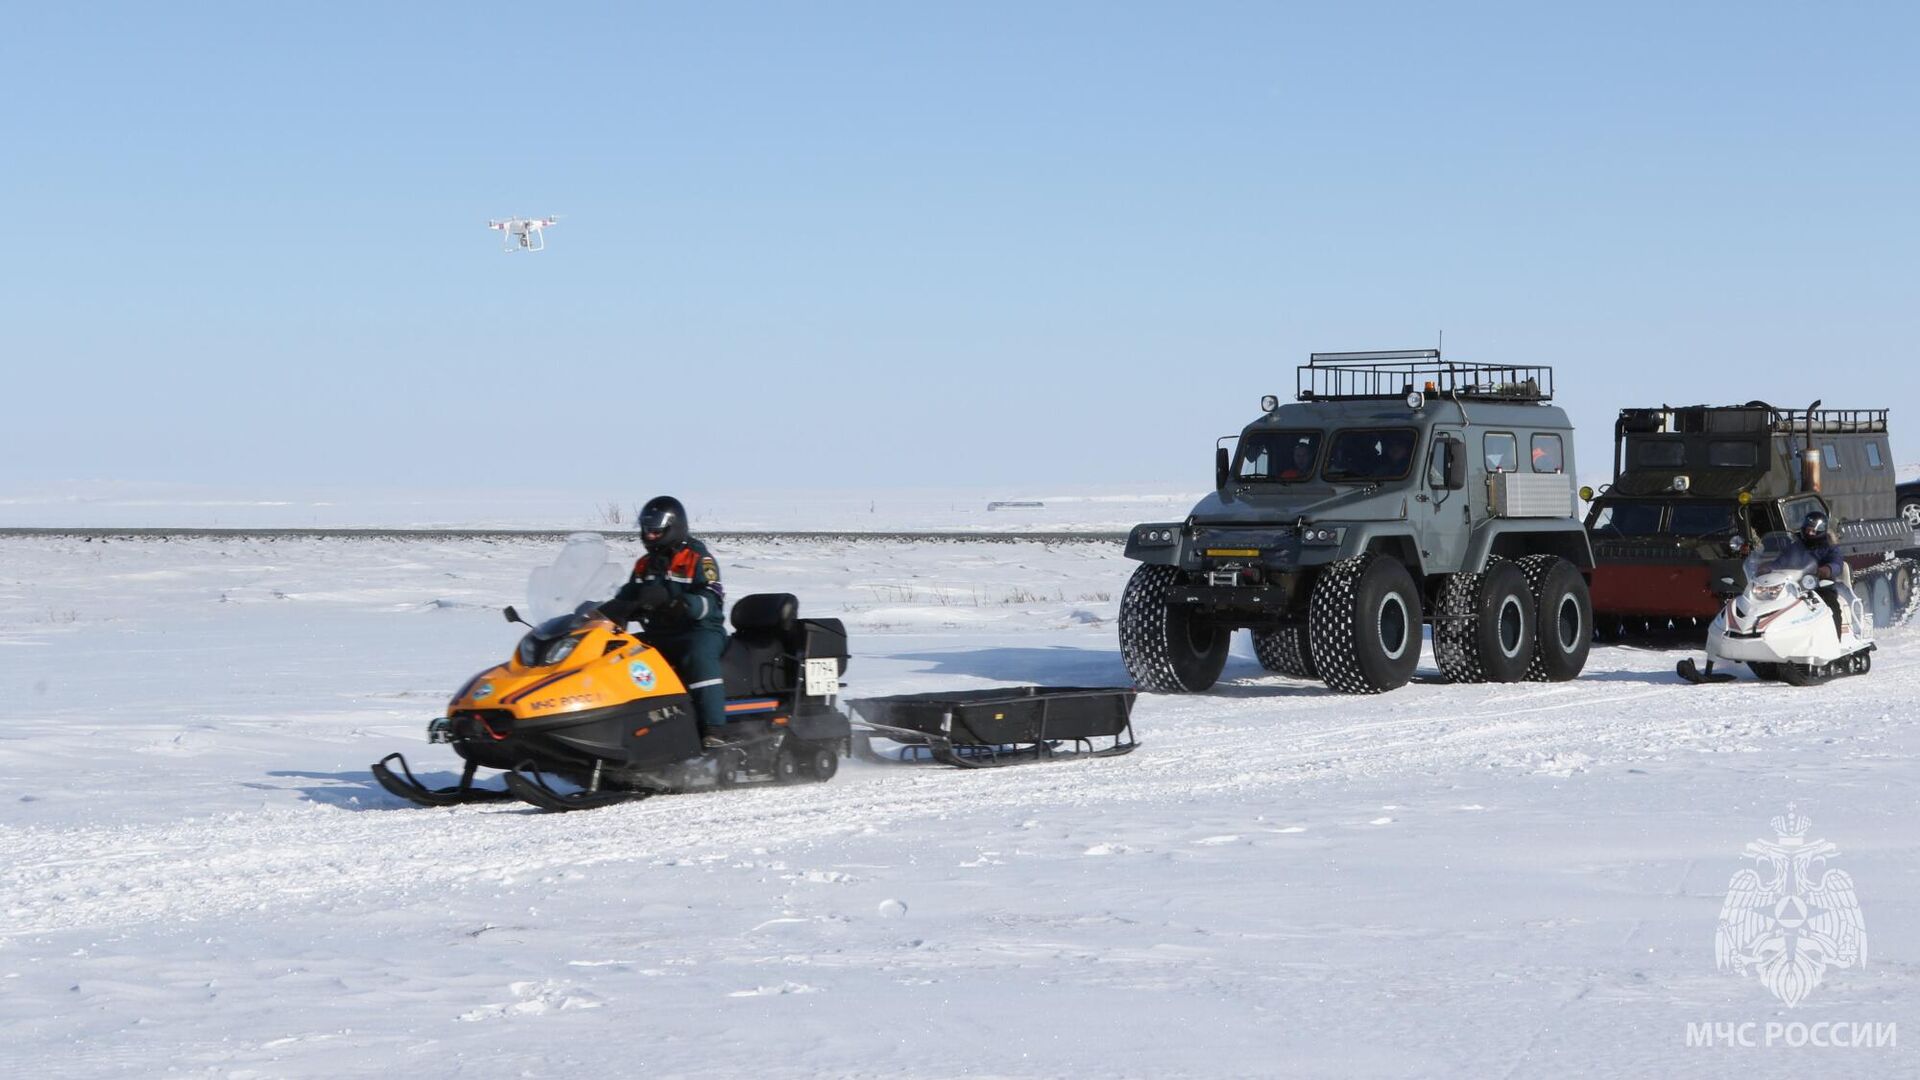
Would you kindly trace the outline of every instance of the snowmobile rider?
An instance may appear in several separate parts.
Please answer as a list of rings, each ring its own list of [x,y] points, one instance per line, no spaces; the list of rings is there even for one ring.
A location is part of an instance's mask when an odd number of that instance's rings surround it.
[[[639,514],[638,525],[646,552],[635,564],[629,581],[613,598],[600,606],[601,612],[621,626],[637,616],[646,628],[646,640],[663,654],[688,689],[706,744],[718,744],[725,721],[725,691],[720,658],[725,647],[724,594],[717,563],[703,542],[691,537],[684,505],[670,495],[649,499]]]
[[[1827,513],[1817,510],[1807,513],[1796,537],[1815,564],[1814,574],[1823,581],[1845,582],[1844,560],[1833,541]],[[1823,592],[1823,598],[1832,610],[1838,632],[1841,622],[1841,611],[1838,595],[1828,596]]]

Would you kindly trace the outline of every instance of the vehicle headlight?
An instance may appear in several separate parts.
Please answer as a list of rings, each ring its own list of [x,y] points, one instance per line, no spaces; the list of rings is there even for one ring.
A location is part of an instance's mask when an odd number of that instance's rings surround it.
[[[1175,538],[1175,531],[1171,529],[1163,529],[1149,528],[1140,530],[1136,535],[1139,542],[1143,544],[1171,544]]]
[[[1779,584],[1771,585],[1756,585],[1752,591],[1754,598],[1761,601],[1770,601],[1778,598],[1782,590],[1783,586]]]
[[[1304,542],[1312,544],[1319,544],[1336,543],[1339,539],[1339,529],[1327,527],[1308,527],[1302,530],[1301,537]]]
[[[544,661],[547,665],[556,664],[566,659],[577,647],[579,640],[579,636],[568,636],[556,642],[548,648]]]

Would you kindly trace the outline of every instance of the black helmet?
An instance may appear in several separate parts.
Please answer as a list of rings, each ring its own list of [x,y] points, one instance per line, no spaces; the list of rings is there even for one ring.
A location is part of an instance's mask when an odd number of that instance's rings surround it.
[[[637,524],[646,548],[651,554],[664,555],[677,551],[686,544],[690,536],[686,512],[682,504],[672,496],[658,496],[646,502],[639,514]]]
[[[1829,536],[1829,523],[1827,514],[1823,511],[1815,510],[1808,513],[1803,520],[1800,531],[1802,541],[1809,543],[1825,543]]]

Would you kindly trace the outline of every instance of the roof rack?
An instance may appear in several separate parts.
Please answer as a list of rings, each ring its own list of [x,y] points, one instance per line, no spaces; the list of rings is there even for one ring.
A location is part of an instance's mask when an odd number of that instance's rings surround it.
[[[1872,432],[1883,433],[1888,431],[1888,409],[1849,410],[1833,409],[1811,410],[1773,409],[1772,414],[1774,430],[1784,432],[1805,432],[1810,426],[1813,433],[1859,433]]]
[[[1305,402],[1368,399],[1398,399],[1413,391],[1447,397],[1500,401],[1546,402],[1552,399],[1552,367],[1541,365],[1499,365],[1443,361],[1439,349],[1312,353],[1308,365],[1297,367],[1297,399]]]
[[[1616,426],[1621,432],[1635,434],[1756,433],[1800,434],[1810,430],[1817,434],[1884,433],[1888,430],[1889,409],[1778,409],[1762,401],[1754,401],[1741,405],[1714,406],[1704,405],[1646,407],[1622,409]]]

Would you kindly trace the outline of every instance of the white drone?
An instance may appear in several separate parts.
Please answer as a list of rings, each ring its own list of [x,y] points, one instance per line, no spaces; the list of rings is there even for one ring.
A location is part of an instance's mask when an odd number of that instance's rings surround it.
[[[544,228],[557,225],[557,217],[549,216],[545,218],[511,218],[503,220],[490,220],[487,228],[503,232],[504,250],[509,253],[516,250],[539,251],[544,249]]]

